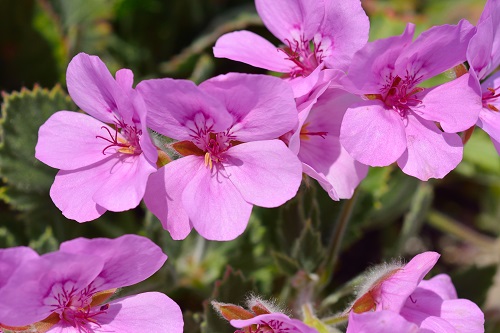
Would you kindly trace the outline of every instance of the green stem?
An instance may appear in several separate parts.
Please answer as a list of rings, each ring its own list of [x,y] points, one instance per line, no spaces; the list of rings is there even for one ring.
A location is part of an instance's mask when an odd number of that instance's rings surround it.
[[[359,191],[356,189],[351,199],[345,202],[344,206],[343,206],[338,220],[332,232],[326,258],[320,266],[318,270],[318,275],[320,276],[319,285],[320,289],[326,287],[332,279],[333,272],[337,262],[341,248],[342,242],[355,205],[356,203]]]
[[[429,225],[445,233],[450,234],[458,238],[467,242],[475,245],[482,248],[493,250],[495,242],[493,238],[489,237],[478,232],[458,222],[443,214],[433,210],[429,213],[428,218]]]

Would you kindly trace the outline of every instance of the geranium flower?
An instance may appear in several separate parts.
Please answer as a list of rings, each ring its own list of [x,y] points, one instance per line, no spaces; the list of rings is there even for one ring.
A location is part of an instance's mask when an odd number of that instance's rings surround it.
[[[500,154],[500,72],[497,72],[490,76],[500,65],[500,43],[498,43],[500,36],[500,2],[495,0],[488,0],[477,25],[477,32],[471,39],[467,52],[467,60],[470,66],[470,73],[476,81],[478,92],[480,91],[482,106],[477,124],[480,127],[489,134],[496,149]],[[479,81],[483,81],[481,85]]]
[[[226,34],[218,39],[214,48],[214,57],[221,57],[243,62],[253,66],[287,74],[292,79],[291,82],[296,98],[305,94],[316,84],[320,70],[324,68],[347,70],[353,54],[367,42],[369,30],[369,21],[358,0],[255,0],[257,10],[265,25],[285,45],[278,48],[263,38],[249,31],[239,31]],[[304,77],[308,77],[308,82],[302,82]]]
[[[429,89],[425,89],[418,86],[423,81],[441,73],[465,61],[465,54],[468,43],[474,32],[474,27],[463,19],[457,26],[446,25],[434,27],[423,33],[413,42],[414,26],[410,23],[402,35],[376,41],[368,44],[355,54],[345,84],[349,91],[364,96],[367,100],[353,105],[346,110],[340,132],[340,141],[349,154],[359,162],[372,166],[387,166],[397,161],[403,172],[423,180],[431,178],[442,178],[461,161],[463,147],[460,137],[455,133],[467,129],[476,123],[481,105],[478,101],[474,83],[468,73],[448,83]],[[439,129],[435,122],[441,124]]]
[[[161,293],[151,292],[109,301],[118,288],[135,284],[149,277],[161,267],[167,258],[160,248],[147,238],[134,235],[127,235],[114,239],[87,239],[81,238],[62,243],[60,250],[26,261],[16,270],[7,284],[0,291],[1,302],[8,310],[0,319],[2,323],[13,327],[32,326],[39,332],[56,333],[72,333],[115,332],[126,333],[149,332],[181,333],[183,326],[182,314],[176,303]]]
[[[51,116],[40,128],[38,142],[36,148],[36,158],[52,167],[60,169],[50,190],[51,199],[66,217],[81,222],[90,221],[102,215],[106,210],[122,211],[137,207],[143,196],[149,175],[156,171],[157,151],[150,139],[146,125],[146,109],[141,96],[132,89],[133,75],[129,69],[119,70],[116,74],[116,81],[98,57],[80,53],[70,62],[67,72],[67,84],[70,95],[77,105],[91,116],[69,111],[60,111]]]
[[[426,252],[415,256],[407,265],[395,264],[388,264],[372,270],[368,275],[366,283],[360,289],[358,296],[349,310],[349,321],[346,333],[396,332],[401,333],[419,332],[423,333],[452,332],[474,333],[484,332],[484,315],[476,304],[468,300],[462,299],[457,299],[457,294],[449,276],[442,274],[423,282],[424,277],[437,262],[440,254],[433,252]]]
[[[148,124],[153,130],[179,141],[169,147],[184,156],[167,164],[149,179],[145,201],[146,205],[159,219],[175,240],[186,238],[193,226],[204,238],[216,240],[230,240],[241,234],[246,227],[253,205],[265,207],[277,207],[295,195],[301,182],[301,165],[297,157],[277,137],[297,127],[297,113],[291,89],[284,81],[271,76],[238,74],[234,73],[209,79],[198,87],[190,81],[166,79],[142,81],[137,88],[144,97],[149,109]]]

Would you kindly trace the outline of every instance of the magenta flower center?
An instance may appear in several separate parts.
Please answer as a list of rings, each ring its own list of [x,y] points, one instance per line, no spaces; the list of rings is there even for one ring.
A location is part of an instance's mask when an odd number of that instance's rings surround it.
[[[287,59],[293,62],[295,66],[290,74],[292,78],[299,76],[307,76],[315,70],[323,61],[329,51],[328,47],[325,47],[325,40],[321,39],[307,40],[302,35],[299,39],[285,40],[287,45],[277,50],[284,52],[288,57]]]
[[[131,126],[127,124],[122,121],[117,120],[114,125],[114,133],[110,131],[108,127],[104,126],[100,127],[106,132],[103,136],[99,135],[95,138],[101,139],[109,143],[103,150],[102,152],[105,156],[107,149],[116,148],[112,153],[118,152],[120,153],[132,155],[138,155],[142,153],[142,150],[140,146],[140,138],[142,134],[142,130],[138,129],[135,124]],[[119,138],[118,133],[120,133],[120,137]]]
[[[290,326],[279,320],[273,319],[267,322],[263,321],[259,324],[255,325],[255,328],[252,328],[251,326],[244,329],[235,331],[235,333],[299,333],[300,331],[295,328]]]
[[[405,117],[412,108],[417,106],[423,102],[416,97],[415,95],[423,91],[424,88],[416,87],[417,82],[410,78],[401,79],[398,75],[394,79],[390,80],[388,84],[386,84],[382,90],[382,95],[377,95],[376,98],[381,99],[384,103],[395,111],[399,113],[401,117]]]
[[[491,103],[497,102],[500,97],[500,87],[495,87],[497,88],[487,88],[487,92],[483,93],[482,97],[483,107],[490,109],[490,110],[498,112],[499,111],[498,107]]]

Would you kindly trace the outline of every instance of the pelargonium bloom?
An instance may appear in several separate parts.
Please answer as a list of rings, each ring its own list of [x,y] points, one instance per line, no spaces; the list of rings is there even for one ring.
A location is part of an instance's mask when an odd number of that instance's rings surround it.
[[[60,250],[24,262],[13,274],[10,280],[0,291],[0,301],[7,310],[0,319],[3,324],[14,327],[32,326],[40,332],[55,333],[67,333],[120,332],[125,333],[150,332],[181,333],[183,328],[182,314],[178,305],[165,295],[155,292],[150,292],[109,301],[118,288],[135,284],[149,277],[161,267],[167,258],[160,248],[147,238],[134,235],[127,235],[114,239],[75,239],[61,244]]]
[[[470,66],[470,72],[476,81],[481,98],[482,108],[479,114],[479,119],[477,125],[489,134],[496,149],[500,154],[500,72],[495,73],[489,77],[488,76],[496,70],[500,64],[500,43],[498,43],[500,36],[500,1],[494,0],[488,0],[477,25],[477,32],[471,39],[467,52],[467,59]],[[482,84],[478,83],[482,80]]]
[[[137,88],[144,97],[149,109],[148,126],[159,133],[178,141],[169,147],[182,156],[164,166],[149,179],[145,202],[147,206],[159,219],[175,240],[185,238],[193,226],[204,238],[216,240],[230,240],[242,233],[246,226],[253,206],[274,207],[281,205],[295,195],[301,182],[301,164],[297,158],[278,137],[296,127],[298,120],[292,91],[285,82],[275,77],[233,73],[213,78],[197,86],[190,81],[167,79],[141,81]]]
[[[249,31],[239,31],[226,34],[218,39],[214,48],[214,55],[246,63],[258,67],[277,72],[286,73],[290,76],[296,97],[302,96],[314,85],[320,70],[324,68],[347,70],[353,54],[367,42],[369,30],[369,20],[362,8],[359,0],[255,0],[257,10],[265,25],[285,45],[278,48],[263,38]],[[310,84],[304,84],[299,78],[310,76]]]
[[[35,157],[52,167],[60,169],[50,190],[51,199],[66,217],[81,222],[90,221],[102,215],[106,210],[122,211],[137,207],[143,196],[149,175],[156,171],[157,149],[151,142],[146,125],[146,107],[140,95],[132,88],[133,74],[129,69],[121,69],[116,74],[116,81],[112,76],[104,64],[98,57],[80,53],[70,62],[67,72],[67,85],[71,97],[80,108],[89,114],[67,111],[56,112],[40,128]]]
[[[448,83],[429,89],[418,87],[420,83],[465,61],[465,54],[469,40],[474,32],[474,27],[463,19],[457,26],[446,25],[434,27],[424,32],[413,43],[414,26],[410,23],[402,35],[371,42],[355,54],[347,76],[346,86],[349,91],[363,96],[367,99],[348,108],[345,114],[340,131],[340,141],[349,154],[359,162],[372,166],[387,166],[397,161],[403,172],[423,180],[431,178],[442,178],[461,161],[463,148],[461,139],[456,133],[467,129],[476,123],[481,105],[478,101],[474,82],[468,73]],[[441,124],[439,129],[435,122]]]
[[[359,295],[350,308],[349,319],[347,333],[392,332],[407,333],[458,332],[469,333],[484,332],[484,315],[476,304],[468,300],[458,298],[450,277],[444,274],[438,275],[429,280],[423,280],[424,277],[437,262],[440,254],[433,252],[426,252],[415,256],[407,265],[393,264],[386,265],[379,269],[375,269],[371,271],[364,286],[360,290]]]
[[[360,97],[337,88],[319,90],[316,98],[310,98],[299,106],[299,128],[290,138],[290,149],[298,154],[303,166],[303,172],[317,180],[322,187],[333,200],[346,199],[351,198],[355,189],[366,175],[368,170],[367,166],[354,160],[340,144],[340,128],[345,111],[352,104],[361,101]]]

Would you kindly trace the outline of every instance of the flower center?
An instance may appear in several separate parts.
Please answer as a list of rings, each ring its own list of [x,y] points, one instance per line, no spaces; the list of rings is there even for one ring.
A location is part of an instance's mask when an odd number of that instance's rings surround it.
[[[116,148],[115,152],[119,152],[124,154],[137,155],[142,153],[139,140],[142,134],[142,130],[138,129],[135,125],[131,126],[121,121],[116,121],[113,126],[114,132],[110,131],[108,127],[102,125],[101,129],[105,130],[107,132],[104,137],[99,135],[95,137],[101,139],[109,143],[102,151],[103,154],[106,155],[106,151],[111,148],[115,147]],[[118,137],[118,133],[120,133],[122,137]]]
[[[483,107],[484,107],[496,112],[500,111],[497,106],[496,106],[492,103],[497,101],[500,97],[500,87],[495,87],[497,88],[487,88],[487,92],[483,93],[482,97]]]
[[[300,36],[298,39],[294,38],[290,41],[289,39],[285,39],[286,45],[278,49],[286,54],[288,58],[286,59],[293,62],[295,66],[290,75],[293,78],[300,76],[307,76],[315,70],[323,61],[329,51],[329,44],[326,39],[317,37],[313,40],[305,40],[304,36]]]

